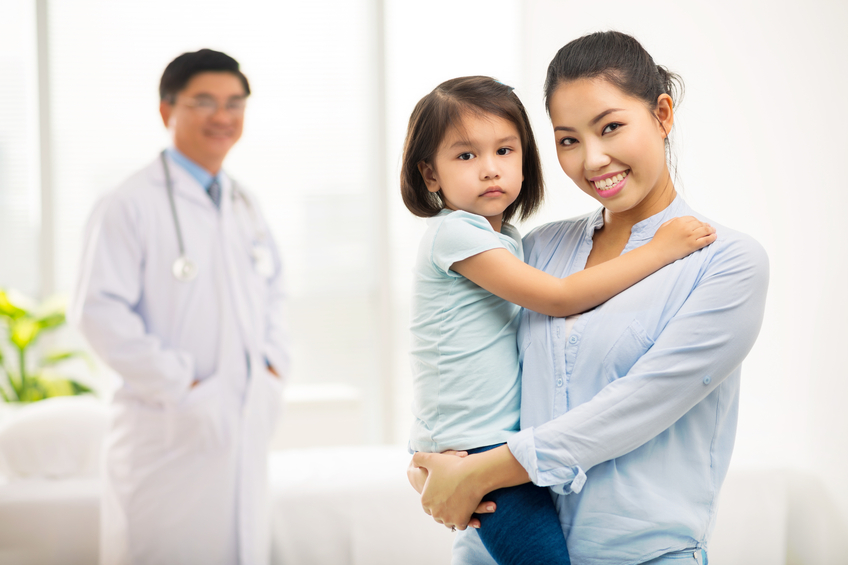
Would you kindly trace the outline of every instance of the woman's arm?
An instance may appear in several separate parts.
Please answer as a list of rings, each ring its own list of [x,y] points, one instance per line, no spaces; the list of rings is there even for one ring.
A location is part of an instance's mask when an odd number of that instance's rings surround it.
[[[671,219],[659,229],[652,241],[615,259],[560,279],[528,265],[503,248],[483,252],[453,264],[451,269],[488,291],[512,303],[549,316],[566,316],[583,312],[604,302],[662,267],[691,253],[715,241],[715,229],[692,216]]]
[[[636,361],[625,375],[606,386],[591,400],[540,426],[520,432],[508,440],[510,450],[527,470],[533,482],[539,486],[569,485],[566,490],[580,491],[585,471],[602,462],[619,457],[639,447],[660,434],[711,393],[740,365],[753,346],[762,324],[768,281],[768,258],[760,245],[748,237],[726,245],[713,259],[703,276],[680,308],[666,324],[650,349]]]

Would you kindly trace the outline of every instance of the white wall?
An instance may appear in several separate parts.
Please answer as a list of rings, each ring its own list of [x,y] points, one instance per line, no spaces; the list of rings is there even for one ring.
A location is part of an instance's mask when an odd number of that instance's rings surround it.
[[[719,223],[751,234],[765,246],[771,260],[771,279],[764,325],[758,341],[743,367],[743,387],[734,466],[773,466],[806,469],[820,477],[844,519],[848,523],[848,486],[843,478],[848,464],[848,372],[843,361],[848,313],[845,282],[848,270],[842,221],[848,209],[848,183],[840,177],[848,150],[845,107],[848,4],[823,0],[769,3],[723,0],[706,3],[662,1],[563,2],[550,0],[523,1],[523,88],[543,151],[551,200],[541,215],[542,219],[567,217],[586,210],[587,204],[557,166],[541,100],[541,89],[547,64],[558,49],[572,39],[591,31],[615,29],[635,35],[659,63],[682,75],[688,89],[677,117],[675,141],[683,194],[692,205]]]

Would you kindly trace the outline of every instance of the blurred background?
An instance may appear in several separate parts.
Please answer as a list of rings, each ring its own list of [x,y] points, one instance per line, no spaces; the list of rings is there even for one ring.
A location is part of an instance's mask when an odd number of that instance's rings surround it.
[[[97,198],[152,159],[170,142],[159,117],[157,86],[163,69],[177,54],[206,47],[224,51],[238,59],[252,86],[243,135],[224,168],[257,196],[284,255],[294,358],[287,413],[274,447],[404,443],[411,418],[407,336],[412,259],[425,224],[402,207],[397,179],[406,121],[416,101],[444,79],[484,73],[514,87],[528,109],[542,152],[549,195],[542,211],[519,229],[592,211],[597,203],[575,188],[559,168],[541,94],[547,64],[561,45],[587,32],[614,29],[634,34],[658,62],[683,76],[687,92],[678,110],[673,141],[680,191],[692,206],[718,223],[748,233],[764,245],[771,259],[771,280],[765,322],[757,344],[744,364],[739,427],[733,466],[799,469],[819,479],[844,522],[848,517],[848,409],[848,372],[842,352],[846,339],[848,260],[843,229],[848,203],[848,182],[838,179],[848,148],[845,103],[848,3],[832,0],[765,2],[749,0],[696,3],[667,1],[441,0],[314,0],[307,2],[164,0],[0,0],[0,286],[41,298],[71,291],[76,277],[84,224]],[[75,368],[107,398],[112,380],[106,367]],[[49,338],[66,347],[85,346],[71,328]]]

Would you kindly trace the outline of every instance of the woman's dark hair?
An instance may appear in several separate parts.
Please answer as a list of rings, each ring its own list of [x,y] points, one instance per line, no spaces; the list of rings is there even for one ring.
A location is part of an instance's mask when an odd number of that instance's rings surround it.
[[[546,108],[550,114],[550,99],[561,83],[582,79],[603,78],[616,86],[623,92],[645,102],[651,110],[656,109],[659,96],[666,93],[670,96],[675,108],[681,103],[684,90],[682,79],[662,66],[655,64],[652,58],[636,39],[624,33],[613,31],[605,31],[590,34],[571,41],[558,51],[548,68],[545,84],[545,100]]]
[[[479,76],[455,78],[442,83],[418,102],[411,115],[404,145],[401,174],[401,193],[405,205],[415,215],[421,217],[432,217],[444,208],[444,201],[441,193],[430,193],[418,168],[420,162],[431,164],[446,134],[451,127],[461,127],[463,115],[493,115],[507,120],[514,124],[520,136],[522,151],[523,181],[519,196],[503,213],[503,221],[507,222],[514,216],[522,220],[528,218],[541,205],[544,195],[544,186],[539,155],[526,110],[511,88],[489,77]]]
[[[239,78],[244,88],[246,96],[250,94],[249,84],[245,75],[240,71],[239,64],[235,59],[223,53],[209,49],[202,49],[198,51],[183,53],[169,63],[162,75],[159,88],[160,100],[173,104],[179,92],[183,90],[191,79],[197,74],[205,72],[228,72]]]

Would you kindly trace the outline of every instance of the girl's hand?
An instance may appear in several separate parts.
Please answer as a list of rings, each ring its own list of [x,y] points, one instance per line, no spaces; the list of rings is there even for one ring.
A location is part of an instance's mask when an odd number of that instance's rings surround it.
[[[427,474],[422,493],[421,502],[425,512],[433,517],[436,522],[444,524],[447,528],[464,530],[468,526],[472,514],[481,506],[485,509],[489,503],[480,504],[483,494],[476,489],[477,481],[469,480],[472,469],[470,457],[459,457],[449,454],[439,454],[418,452],[413,457],[411,467],[423,468]]]
[[[656,247],[663,255],[670,262],[680,259],[699,249],[714,242],[717,238],[715,229],[710,225],[691,216],[674,218],[662,224],[649,244]]]

